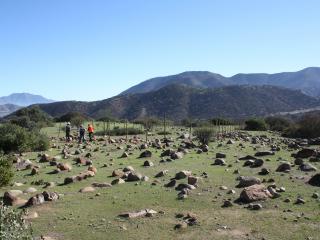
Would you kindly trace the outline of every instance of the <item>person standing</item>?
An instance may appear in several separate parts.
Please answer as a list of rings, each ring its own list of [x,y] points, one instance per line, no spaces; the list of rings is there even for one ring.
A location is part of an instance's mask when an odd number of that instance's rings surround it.
[[[70,136],[71,130],[70,122],[67,122],[65,130],[66,134],[66,141],[69,142],[70,140],[71,134]]]
[[[80,124],[79,131],[79,143],[81,143],[85,141],[85,128],[81,125]]]
[[[88,124],[88,128],[89,138],[90,141],[93,141],[94,128],[93,127],[91,124]]]

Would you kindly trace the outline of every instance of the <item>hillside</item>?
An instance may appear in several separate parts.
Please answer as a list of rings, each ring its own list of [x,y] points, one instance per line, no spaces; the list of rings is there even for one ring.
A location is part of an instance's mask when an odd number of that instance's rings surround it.
[[[183,84],[191,87],[210,88],[214,88],[233,85],[270,85],[289,88],[291,89],[300,90],[306,94],[316,97],[320,96],[320,67],[310,67],[297,72],[288,72],[272,74],[256,73],[258,74],[237,74],[229,78],[221,75],[209,72],[193,71],[170,76],[153,78],[136,85],[121,93],[121,95],[139,93],[144,93],[157,90],[165,86],[173,84]]]
[[[34,104],[47,103],[51,103],[55,101],[48,99],[47,99],[39,95],[37,95],[26,93],[14,93],[8,96],[0,97],[0,105],[8,104],[12,104],[20,106],[28,106]]]
[[[190,117],[202,119],[217,116],[221,117],[242,118],[252,116],[264,116],[272,113],[283,112],[315,107],[320,105],[319,101],[300,92],[292,90],[271,86],[231,86],[214,89],[200,89],[192,88],[181,85],[170,85],[153,92],[141,94],[130,94],[122,96],[117,96],[106,100],[91,102],[79,102],[75,101],[59,102],[48,104],[39,104],[40,108],[49,114],[54,117],[58,117],[69,112],[75,111],[87,114],[89,116],[96,118],[107,116],[112,116],[118,118],[126,118],[130,120],[146,116],[162,117],[164,112],[171,120],[179,120]]]
[[[16,111],[22,107],[16,105],[10,104],[3,104],[5,105],[0,105],[0,117],[3,117],[12,113]]]

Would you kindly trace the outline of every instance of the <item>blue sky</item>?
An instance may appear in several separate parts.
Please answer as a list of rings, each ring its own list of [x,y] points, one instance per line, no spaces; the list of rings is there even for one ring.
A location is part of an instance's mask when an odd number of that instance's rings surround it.
[[[207,70],[229,76],[237,73],[297,71],[310,66],[320,66],[320,1],[315,0],[156,0],[5,0],[0,0],[0,80],[1,84],[0,97],[15,92],[27,92],[44,95],[49,98],[59,100],[94,100],[103,99],[116,95],[129,87],[152,77],[169,75],[192,70]]]

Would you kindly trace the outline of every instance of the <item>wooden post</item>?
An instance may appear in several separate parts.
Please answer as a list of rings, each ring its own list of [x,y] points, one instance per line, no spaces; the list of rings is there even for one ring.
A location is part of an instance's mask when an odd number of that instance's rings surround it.
[[[164,127],[164,139],[166,139],[166,115],[164,112],[164,123],[163,121]]]
[[[58,140],[60,137],[61,125],[61,121],[59,124],[58,135]]]

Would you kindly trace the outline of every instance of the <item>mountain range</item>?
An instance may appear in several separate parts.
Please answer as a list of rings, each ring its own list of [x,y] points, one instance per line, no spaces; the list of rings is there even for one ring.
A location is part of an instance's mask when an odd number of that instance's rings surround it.
[[[39,95],[37,95],[26,93],[14,93],[8,96],[0,97],[0,117],[2,117],[8,115],[13,112],[23,107],[25,107],[34,104],[47,103],[51,103],[55,101],[53,100],[47,99]]]
[[[320,68],[312,67],[296,72],[291,72],[272,74],[238,74],[229,78],[218,74],[205,71],[198,71],[186,72],[171,76],[152,78],[128,89],[117,96],[104,100],[91,102],[73,101],[56,102],[45,104],[37,104],[41,109],[53,117],[59,117],[69,112],[79,112],[94,118],[111,117],[131,120],[149,116],[162,117],[164,113],[172,120],[179,120],[187,118],[204,119],[213,117],[244,118],[255,116],[265,116],[282,112],[301,111],[320,107]],[[38,103],[41,101],[50,102],[50,99],[37,98]],[[10,99],[15,99],[13,94]],[[24,99],[28,99],[26,94]]]
[[[213,89],[193,88],[188,86],[177,84],[172,84],[164,87],[156,91],[144,93],[121,95],[101,101],[87,102],[72,101],[56,102],[48,104],[39,104],[38,106],[45,112],[54,117],[59,117],[69,112],[80,112],[96,119],[107,116],[131,120],[148,116],[161,117],[165,113],[169,119],[177,121],[187,118],[205,119],[213,117],[223,117],[240,119],[252,116],[263,116],[279,112],[290,111],[315,107],[320,106],[319,100],[304,94],[300,91],[272,86],[251,86],[247,85],[237,86],[230,86]]]
[[[157,90],[163,87],[173,84],[183,84],[191,87],[210,88],[216,88],[234,85],[256,85],[260,86],[265,85],[269,85],[283,87],[301,91],[309,96],[320,97],[320,67],[310,67],[297,72],[287,72],[272,74],[259,73],[247,74],[237,74],[231,77],[225,77],[219,74],[213,73],[206,71],[191,71],[169,76],[152,78],[130,88],[121,93],[120,95],[140,93],[144,93]]]

